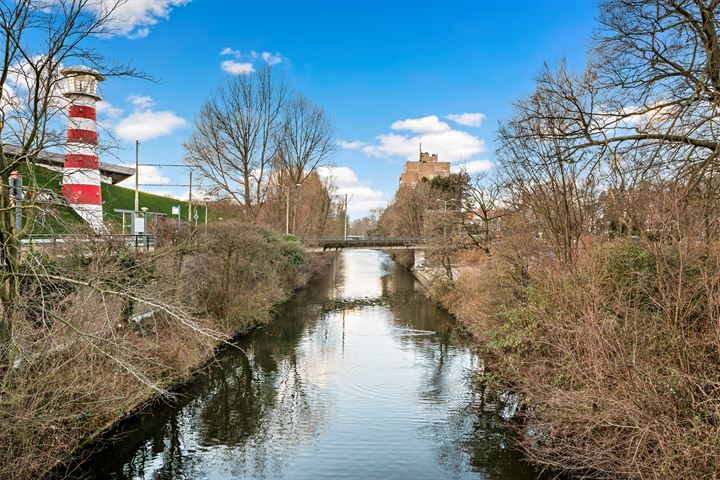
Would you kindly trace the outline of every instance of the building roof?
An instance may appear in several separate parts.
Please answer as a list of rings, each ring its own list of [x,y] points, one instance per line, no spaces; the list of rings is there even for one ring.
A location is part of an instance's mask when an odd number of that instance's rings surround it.
[[[101,175],[110,178],[112,184],[116,184],[130,177],[136,173],[134,168],[126,166],[100,161],[100,171]],[[56,168],[64,166],[64,154],[46,151],[42,151],[35,159],[38,164]],[[4,145],[3,148],[6,154],[11,155],[17,154],[20,148],[15,145]]]
[[[77,65],[64,68],[59,72],[64,76],[67,77],[69,76],[85,74],[94,76],[97,80],[101,81],[105,81],[105,76],[101,74],[97,71],[89,67],[81,65]]]

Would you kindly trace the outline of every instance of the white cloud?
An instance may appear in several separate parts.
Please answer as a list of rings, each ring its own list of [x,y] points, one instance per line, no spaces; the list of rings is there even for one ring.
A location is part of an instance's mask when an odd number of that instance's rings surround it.
[[[104,101],[97,102],[96,107],[98,114],[97,122],[99,127],[102,129],[109,130],[113,128],[122,117],[124,113],[123,109],[115,106],[111,103],[103,100]]]
[[[241,57],[241,52],[238,50],[233,49],[229,47],[225,47],[220,53],[220,55],[228,55],[233,56],[239,58]]]
[[[364,182],[360,180],[356,173],[350,168],[345,166],[335,167],[324,166],[318,168],[318,173],[322,178],[330,181],[335,185],[337,194],[343,195],[347,194],[349,198],[348,207],[349,213],[354,216],[360,216],[366,214],[370,209],[386,206],[389,200],[388,195],[384,192],[372,188]]]
[[[190,0],[129,0],[119,4],[110,14],[110,27],[113,34],[125,36],[132,39],[146,37],[149,33],[150,27],[156,25],[160,19],[168,19],[173,8],[186,5]],[[90,8],[94,9],[97,15],[105,15],[117,4],[116,0],[101,0],[89,3]]]
[[[228,73],[236,75],[240,75],[253,73],[255,71],[254,67],[251,63],[237,62],[233,60],[226,60],[221,62],[221,66],[222,70]]]
[[[167,171],[177,175],[177,170],[170,167],[160,167],[152,165],[141,165],[139,168],[140,175],[139,182],[140,191],[184,201],[188,201],[188,188],[174,185],[178,180],[165,175]],[[210,197],[209,193],[201,187],[194,187],[192,195],[193,201],[196,205],[200,205],[206,199]],[[134,175],[118,183],[122,187],[129,188],[134,190],[135,186],[135,177]],[[125,163],[121,165],[135,169],[134,163]],[[187,217],[187,211],[183,208],[184,221]],[[187,179],[183,179],[178,183],[185,183]]]
[[[469,174],[473,174],[485,171],[492,169],[494,165],[491,161],[487,160],[476,160],[462,163],[451,167],[451,170],[455,173],[462,171],[464,171]]]
[[[341,148],[350,149],[358,149],[366,145],[366,143],[361,141],[349,141],[343,140],[341,139],[336,142]]]
[[[379,157],[402,157],[408,160],[417,160],[420,144],[422,144],[422,150],[438,154],[441,161],[447,161],[454,162],[467,160],[475,155],[486,151],[485,141],[481,138],[463,131],[451,128],[447,123],[440,121],[436,115],[413,119],[407,119],[394,122],[390,127],[395,130],[412,132],[410,134],[400,133],[390,133],[379,135],[376,143],[362,147],[362,151],[369,155]]]
[[[154,101],[151,96],[141,95],[128,95],[128,101],[138,110],[147,110],[153,105]]]
[[[435,115],[431,115],[422,118],[408,119],[395,121],[390,127],[394,130],[410,131],[417,133],[437,133],[449,131],[450,127],[447,123],[443,122]]]
[[[116,107],[109,102],[104,100],[96,103],[96,108],[97,112],[102,115],[107,117],[109,119],[115,119],[121,116],[124,112],[122,108]]]
[[[466,126],[475,127],[481,127],[483,122],[486,118],[485,114],[481,113],[467,113],[454,114],[449,114],[444,117],[458,124]]]
[[[13,106],[17,107],[30,101],[38,80],[36,76],[38,67],[42,69],[40,81],[42,85],[50,85],[50,90],[48,95],[49,105],[52,110],[64,109],[69,104],[63,93],[66,83],[61,80],[62,64],[55,64],[52,70],[50,64],[44,56],[38,55],[29,60],[25,59],[15,62],[9,66],[8,71],[7,84],[4,85],[12,95],[11,97]]]
[[[278,52],[277,52],[273,54],[269,52],[262,52],[261,56],[264,61],[270,66],[275,65],[280,63],[284,60],[283,59],[282,55]]]
[[[221,69],[228,73],[238,75],[254,73],[255,69],[254,63],[260,59],[270,66],[276,65],[284,61],[284,58],[279,51],[274,53],[268,51],[260,52],[253,50],[246,54],[244,54],[239,50],[234,49],[230,47],[225,47],[220,52],[220,56],[232,56],[237,60],[225,60],[221,62]]]
[[[187,124],[186,120],[178,116],[173,111],[148,111],[136,112],[123,119],[115,128],[115,132],[118,137],[125,140],[138,140],[143,141],[161,137],[171,134],[176,129]]]
[[[175,130],[187,124],[187,121],[177,115],[172,111],[155,111],[151,109],[154,101],[150,96],[132,95],[127,98],[134,107],[134,112],[124,118],[114,127],[115,133],[121,139],[130,141],[137,140],[143,141],[161,137],[171,134]]]
[[[15,110],[20,107],[20,99],[15,92],[9,85],[6,84],[2,86],[2,98],[0,101],[0,111],[7,115],[11,111]]]
[[[671,126],[673,119],[677,118],[681,108],[671,103],[664,101],[658,101],[654,105],[646,107],[634,106],[627,106],[621,109],[617,112],[603,113],[601,117],[605,119],[605,128],[609,130],[616,128],[633,129],[637,131],[655,131],[660,130],[664,131]]]
[[[147,37],[149,35],[150,31],[149,27],[139,27],[131,33],[126,36],[130,39],[138,39]]]

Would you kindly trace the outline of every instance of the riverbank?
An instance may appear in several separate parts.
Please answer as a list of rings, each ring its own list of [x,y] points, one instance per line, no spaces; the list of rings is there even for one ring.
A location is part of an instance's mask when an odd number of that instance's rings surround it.
[[[238,339],[239,349],[224,349],[211,366],[183,389],[182,399],[170,405],[156,405],[117,433],[117,439],[78,470],[70,478],[127,480],[138,478],[379,478],[388,479],[427,478],[527,480],[538,475],[508,446],[513,431],[504,425],[502,404],[489,391],[480,389],[472,372],[478,361],[476,354],[457,333],[451,317],[419,293],[409,272],[378,251],[351,250],[343,252],[333,267],[283,305],[275,321]]]
[[[715,385],[719,366],[716,356],[718,336],[716,313],[719,254],[718,244],[691,243],[676,245],[621,239],[594,245],[583,252],[572,266],[562,265],[535,252],[505,251],[479,259],[451,282],[433,281],[429,271],[414,272],[420,283],[429,286],[428,294],[457,318],[488,360],[488,379],[499,389],[516,393],[521,402],[517,440],[529,459],[536,464],[582,478],[638,479],[643,478],[686,479],[718,479],[720,460],[717,423],[718,391]]]
[[[56,285],[28,285],[28,295],[18,313],[17,342],[22,360],[0,389],[0,446],[0,478],[35,479],[68,461],[123,418],[129,417],[151,402],[172,400],[174,390],[211,362],[219,346],[232,344],[237,336],[269,322],[278,307],[323,267],[324,259],[305,257],[295,242],[287,242],[270,232],[241,223],[216,226],[211,234],[201,239],[184,236],[183,232],[166,232],[165,246],[150,255],[138,255],[117,246],[69,246],[66,255],[53,257],[37,256],[37,265],[58,272]],[[43,297],[42,310],[34,301],[36,288]]]

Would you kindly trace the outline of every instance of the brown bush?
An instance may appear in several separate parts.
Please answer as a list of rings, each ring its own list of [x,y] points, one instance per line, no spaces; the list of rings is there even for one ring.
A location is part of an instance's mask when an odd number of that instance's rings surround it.
[[[619,240],[595,248],[578,260],[576,267],[564,270],[538,265],[531,271],[529,284],[515,286],[525,290],[525,296],[503,295],[502,283],[510,277],[505,269],[485,269],[484,282],[459,282],[457,298],[472,298],[471,302],[454,309],[463,318],[491,318],[495,327],[488,346],[497,360],[496,369],[506,386],[523,395],[523,445],[533,461],[586,478],[677,479],[716,479],[720,468],[720,324],[720,245],[683,242],[667,244]],[[496,278],[502,287],[488,295],[485,285],[491,286]],[[514,299],[510,308],[496,297]]]
[[[471,335],[481,341],[487,338],[499,324],[500,320],[498,314],[509,304],[513,304],[513,297],[512,286],[508,278],[502,279],[502,275],[498,268],[498,258],[485,255],[472,263],[465,263],[460,277],[454,281],[451,286],[438,286],[432,293],[432,297],[439,299],[442,304],[461,321]]]
[[[233,221],[214,226],[209,234],[200,241],[198,250],[189,260],[182,273],[184,289],[191,303],[221,323],[226,332],[230,333],[257,325],[268,321],[274,304],[283,299],[295,284],[297,271],[304,261],[302,252],[296,242],[284,241],[268,230],[264,230],[243,221]]]
[[[228,340],[235,332],[269,319],[274,304],[284,298],[304,272],[302,255],[297,247],[266,231],[241,223],[215,226],[213,234],[203,237],[167,234],[165,245],[151,254],[138,254],[119,244],[81,242],[65,246],[61,256],[43,252],[27,254],[24,260],[22,290],[14,309],[13,347],[17,361],[13,369],[0,376],[0,478],[39,479],[49,468],[66,459],[75,449],[156,395],[171,396],[166,388],[183,379],[210,359],[219,342]]]

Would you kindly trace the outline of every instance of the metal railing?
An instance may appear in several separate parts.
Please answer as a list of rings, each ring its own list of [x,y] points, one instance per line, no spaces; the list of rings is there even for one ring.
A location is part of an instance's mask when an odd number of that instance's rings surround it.
[[[358,248],[407,247],[420,246],[424,244],[423,238],[407,237],[367,237],[365,238],[301,238],[300,242],[303,246],[328,249],[337,248],[346,248],[351,247]]]
[[[156,236],[153,234],[112,234],[90,235],[62,234],[39,234],[35,235],[31,235],[21,241],[21,249],[27,249],[35,246],[45,248],[59,248],[60,246],[77,243],[117,242],[138,251],[147,252],[154,251],[156,244]]]

